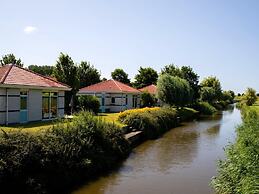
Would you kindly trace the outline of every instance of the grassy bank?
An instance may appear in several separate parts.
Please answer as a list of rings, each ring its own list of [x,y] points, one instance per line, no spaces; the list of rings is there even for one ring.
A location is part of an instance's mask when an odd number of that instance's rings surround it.
[[[237,128],[237,138],[235,143],[227,147],[226,152],[226,159],[219,162],[218,176],[213,179],[212,183],[217,193],[224,194],[254,194],[259,192],[258,184],[259,170],[258,172],[259,156],[259,121],[258,106],[255,106],[249,107],[243,107],[242,113],[243,117],[243,124]]]
[[[64,124],[60,123],[55,125],[50,129],[42,133],[27,133],[19,131],[0,132],[0,181],[1,193],[36,193],[60,193],[67,192],[69,187],[93,177],[110,169],[114,166],[130,152],[129,143],[125,140],[120,128],[116,125],[105,121],[90,114],[90,113],[83,112],[76,117],[70,122]]]

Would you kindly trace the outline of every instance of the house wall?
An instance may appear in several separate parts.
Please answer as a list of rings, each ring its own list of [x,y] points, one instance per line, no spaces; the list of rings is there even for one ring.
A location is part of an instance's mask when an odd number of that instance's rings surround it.
[[[64,117],[64,113],[65,99],[65,92],[63,91],[59,91],[58,94],[58,117]]]
[[[28,114],[28,122],[34,121],[38,121],[42,120],[42,90],[30,89],[32,90],[28,90],[27,104]],[[20,121],[20,89],[8,89],[8,123],[10,124],[19,123]],[[6,88],[0,88],[0,124],[6,124]],[[64,115],[64,91],[59,91],[58,94],[58,106],[57,104],[58,112],[58,117],[63,117]]]
[[[136,108],[134,107],[133,106],[133,94],[117,93],[90,93],[86,94],[77,94],[80,95],[91,95],[96,96],[99,100],[101,106],[100,107],[100,112],[120,112],[129,109]],[[137,103],[137,107],[140,107],[140,97],[138,94],[134,94],[134,96],[138,96]],[[102,106],[102,98],[105,97],[104,102],[104,106]],[[112,102],[112,98],[115,98],[115,102],[113,104]],[[127,105],[126,102],[126,97],[127,99]]]
[[[27,109],[28,107],[28,121],[38,121],[42,120],[42,91],[40,90],[29,90],[28,95],[28,104]]]

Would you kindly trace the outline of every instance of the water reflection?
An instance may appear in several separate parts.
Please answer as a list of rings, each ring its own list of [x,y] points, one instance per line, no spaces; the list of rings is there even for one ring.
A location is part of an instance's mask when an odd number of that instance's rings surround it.
[[[236,109],[232,109],[221,113],[211,118],[204,118],[200,120],[184,124],[177,128],[171,130],[158,140],[148,141],[137,147],[117,172],[112,173],[93,182],[88,184],[73,194],[83,194],[94,193],[99,194],[142,193],[157,194],[155,193],[196,194],[203,194],[214,193],[209,185],[210,180],[216,173],[216,160],[223,155],[223,148],[229,141],[235,137],[234,134],[236,124],[240,121],[240,112]]]

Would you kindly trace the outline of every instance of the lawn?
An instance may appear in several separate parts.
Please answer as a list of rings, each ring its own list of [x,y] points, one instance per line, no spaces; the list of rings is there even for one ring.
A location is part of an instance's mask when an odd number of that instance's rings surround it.
[[[118,121],[118,117],[120,113],[99,113],[98,116],[99,118],[103,118],[105,121],[114,123],[121,127],[125,126],[125,125]]]
[[[247,107],[251,110],[255,110],[259,115],[259,99],[258,99],[255,104],[251,105],[253,106]]]
[[[45,130],[51,128],[55,122],[56,121],[40,121],[38,122],[34,122],[23,124],[15,124],[7,126],[0,126],[0,129],[2,129],[6,131],[17,130],[22,130],[28,132],[37,132]]]

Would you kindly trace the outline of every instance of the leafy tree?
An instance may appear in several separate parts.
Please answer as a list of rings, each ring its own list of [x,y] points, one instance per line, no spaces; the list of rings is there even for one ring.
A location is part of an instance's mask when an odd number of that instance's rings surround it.
[[[114,70],[111,74],[112,79],[119,81],[126,84],[130,84],[130,79],[128,78],[128,74],[122,69],[117,68],[117,69]]]
[[[249,106],[253,105],[255,103],[257,99],[256,92],[253,88],[247,88],[247,89],[243,98],[244,98],[246,105]]]
[[[153,95],[148,92],[143,92],[141,95],[141,101],[142,107],[152,107],[156,104],[157,100],[154,95]]]
[[[210,87],[214,90],[215,94],[215,99],[213,100],[220,100],[221,98],[222,92],[221,85],[220,81],[215,77],[211,76],[206,78],[201,82],[201,86],[204,87]]]
[[[93,67],[89,62],[83,61],[79,64],[79,74],[80,88],[84,87],[100,82],[100,76],[101,76],[98,70]]]
[[[232,91],[223,91],[222,96],[222,100],[225,101],[229,103],[233,103],[234,97],[236,96],[233,97]]]
[[[199,98],[199,78],[198,74],[196,74],[190,66],[183,66],[180,68],[174,65],[175,64],[171,64],[166,66],[161,70],[161,74],[165,74],[165,73],[173,76],[177,76],[183,79],[187,80],[191,87],[193,91],[193,99],[195,100]]]
[[[72,109],[73,112],[73,102],[75,98],[76,92],[78,91],[79,85],[78,67],[74,64],[73,60],[66,54],[60,53],[60,56],[59,56],[55,66],[54,73],[54,74],[57,79],[57,80],[70,86],[73,89],[69,92],[66,92],[65,95],[65,111],[68,112],[71,105]]]
[[[15,65],[23,67],[23,64],[20,58],[18,59],[17,60],[14,54],[7,54],[1,57],[3,58],[0,60],[0,65],[2,66],[10,64],[15,64]]]
[[[145,68],[139,67],[141,68],[137,71],[139,72],[135,77],[135,82],[133,84],[136,88],[140,88],[153,84],[157,85],[156,84],[158,78],[158,74],[154,69],[150,67]]]
[[[202,87],[200,91],[200,97],[201,101],[209,102],[210,103],[214,102],[217,98],[217,96],[214,88],[210,87]]]
[[[56,67],[52,66],[46,66],[48,65],[41,66],[35,65],[31,65],[27,67],[29,68],[28,69],[32,71],[40,74],[46,76],[52,76],[54,72],[54,68]]]
[[[192,100],[193,93],[191,88],[188,82],[184,79],[166,74],[160,76],[157,83],[157,94],[159,99],[163,102],[170,105],[174,105],[178,107],[183,106],[190,103]]]
[[[99,112],[100,104],[100,103],[97,97],[89,95],[82,95],[78,97],[78,101],[79,107],[83,110],[91,111],[96,114]]]

